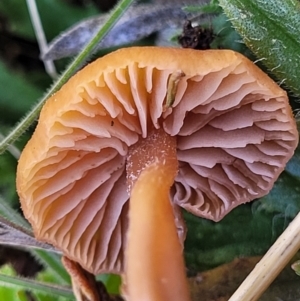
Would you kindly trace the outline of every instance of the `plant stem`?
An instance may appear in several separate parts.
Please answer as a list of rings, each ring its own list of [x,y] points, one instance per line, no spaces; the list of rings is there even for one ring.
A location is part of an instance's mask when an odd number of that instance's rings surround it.
[[[1,216],[7,219],[12,223],[13,223],[18,226],[27,230],[27,231],[31,231],[31,228],[28,222],[15,210],[11,207],[7,201],[3,198],[1,194],[0,195],[0,222],[2,221],[1,218]]]
[[[3,274],[0,273],[0,283],[1,285],[10,287],[17,288],[29,289],[37,292],[41,292],[43,294],[51,295],[55,295],[74,299],[74,296],[70,287],[66,287],[57,285],[52,285],[44,283],[29,279],[27,279],[19,277],[10,276]]]
[[[31,20],[35,33],[36,37],[39,47],[41,53],[44,53],[48,47],[41,21],[39,15],[35,0],[27,0],[27,5],[29,12]],[[57,73],[55,67],[55,66],[52,60],[45,60],[44,63],[45,69],[48,74],[53,78],[55,79],[57,77]]]
[[[296,254],[300,247],[300,212],[294,219],[265,255],[256,266],[229,300],[230,301],[254,301],[258,299],[271,283],[284,268],[292,257]]]
[[[58,254],[44,250],[40,249],[31,249],[30,251],[38,261],[51,271],[51,274],[54,275],[57,280],[62,284],[70,284],[71,282],[69,274],[66,271],[61,262],[61,256]]]
[[[75,73],[93,52],[98,44],[109,32],[134,1],[135,0],[121,0],[116,6],[111,13],[107,21],[96,34],[91,40],[76,57],[50,89],[45,95],[12,131],[0,143],[0,154],[4,152],[8,147],[11,144],[17,140],[32,124],[37,118],[41,109],[48,98],[61,88],[72,75]]]
[[[19,159],[21,152],[16,146],[11,144],[12,145],[9,145],[7,149],[12,156],[17,160]],[[0,138],[1,140],[5,138],[5,137],[1,132],[0,134]]]

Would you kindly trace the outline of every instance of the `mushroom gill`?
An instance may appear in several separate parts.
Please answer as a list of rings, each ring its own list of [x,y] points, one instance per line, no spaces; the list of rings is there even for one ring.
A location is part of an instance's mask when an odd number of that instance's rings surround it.
[[[170,193],[172,202],[199,216],[218,221],[236,206],[267,194],[293,153],[298,141],[298,135],[285,92],[252,63],[241,55],[229,50],[198,51],[187,49],[178,49],[144,47],[119,50],[95,61],[80,71],[58,92],[49,99],[43,109],[35,133],[23,152],[19,162],[17,176],[17,187],[24,213],[31,223],[37,238],[53,244],[70,258],[78,262],[86,269],[95,274],[102,272],[120,273],[124,271],[124,254],[128,224],[128,195],[126,179],[126,162],[129,148],[148,135],[149,130],[162,128],[168,135],[176,137],[179,169]],[[179,72],[184,74],[177,83],[174,100],[170,106],[166,105],[166,98],[169,81],[173,74]]]

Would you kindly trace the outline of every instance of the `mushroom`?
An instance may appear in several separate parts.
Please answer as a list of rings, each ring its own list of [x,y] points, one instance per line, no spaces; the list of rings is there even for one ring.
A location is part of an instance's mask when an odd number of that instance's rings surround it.
[[[29,220],[38,239],[52,244],[91,273],[96,274],[106,272],[124,274],[124,293],[130,301],[145,300],[162,300],[185,301],[190,299],[185,276],[182,249],[184,237],[184,225],[178,208],[182,207],[198,216],[218,221],[238,205],[267,194],[291,157],[298,142],[298,134],[286,93],[248,59],[230,50],[201,50],[149,47],[134,47],[119,50],[100,58],[77,73],[55,94],[47,102],[43,108],[34,134],[22,153],[18,166],[17,177],[17,188],[25,216]]]

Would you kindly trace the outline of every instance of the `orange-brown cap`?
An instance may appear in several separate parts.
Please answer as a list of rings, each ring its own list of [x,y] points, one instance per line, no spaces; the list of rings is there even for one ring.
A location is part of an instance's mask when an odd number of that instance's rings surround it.
[[[122,272],[124,267],[123,259],[128,225],[128,196],[125,165],[129,147],[133,145],[152,128],[163,128],[170,136],[176,136],[179,171],[171,191],[171,195],[174,203],[199,216],[218,221],[236,206],[267,194],[291,157],[298,142],[298,134],[286,93],[250,61],[239,54],[229,50],[198,51],[187,49],[178,49],[147,47],[121,49],[95,61],[73,76],[63,88],[49,99],[42,110],[36,131],[24,150],[19,162],[17,176],[17,187],[24,213],[31,223],[37,238],[51,243],[91,272]],[[173,102],[166,106],[166,95],[170,76],[179,72],[184,75],[177,82]]]

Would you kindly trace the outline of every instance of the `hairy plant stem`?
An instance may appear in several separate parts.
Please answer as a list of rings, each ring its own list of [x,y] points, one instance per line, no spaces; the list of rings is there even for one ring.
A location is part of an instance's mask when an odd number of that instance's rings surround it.
[[[33,291],[48,295],[54,295],[69,298],[73,298],[73,293],[70,287],[63,286],[52,284],[44,283],[34,280],[15,276],[11,276],[5,275],[0,273],[0,285],[20,289],[29,288]]]
[[[134,1],[135,0],[121,0],[112,11],[108,19],[105,23],[91,40],[76,57],[50,89],[45,95],[21,121],[0,143],[0,154],[4,152],[8,147],[11,144],[17,140],[33,123],[37,118],[44,104],[48,98],[62,87],[78,68],[82,67],[81,66],[88,58],[92,54],[100,40],[102,40],[109,32]]]

